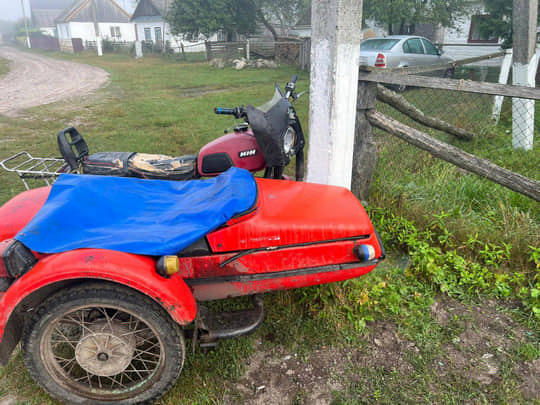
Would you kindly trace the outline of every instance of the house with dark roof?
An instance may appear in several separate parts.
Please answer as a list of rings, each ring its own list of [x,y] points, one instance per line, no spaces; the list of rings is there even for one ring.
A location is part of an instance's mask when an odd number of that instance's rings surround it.
[[[34,28],[38,28],[42,34],[53,37],[56,37],[56,19],[63,10],[31,9],[31,23]]]
[[[73,40],[81,42],[83,47],[90,43],[95,43],[99,37],[102,40],[106,39],[115,42],[131,42],[135,41],[135,33],[134,26],[130,21],[130,16],[126,11],[113,0],[77,0],[68,8],[63,11],[58,17],[56,21],[57,32],[61,49],[67,51],[73,51]]]
[[[154,43],[163,44],[168,42],[173,49],[178,50],[182,44],[187,45],[186,51],[204,51],[204,39],[215,41],[224,40],[225,36],[221,32],[213,35],[209,38],[202,38],[198,41],[189,41],[184,39],[182,35],[174,36],[171,32],[169,24],[165,20],[173,0],[140,0],[131,17],[131,21],[135,24],[136,41],[153,44]]]
[[[168,11],[172,0],[140,0],[132,15],[130,21],[135,24],[136,39],[139,41],[144,41],[148,43],[164,43],[167,41],[175,40],[171,33],[169,25],[165,20]]]
[[[32,27],[37,28],[45,35],[53,37],[56,37],[56,20],[63,10],[69,7],[73,2],[73,0],[30,0],[30,10]]]

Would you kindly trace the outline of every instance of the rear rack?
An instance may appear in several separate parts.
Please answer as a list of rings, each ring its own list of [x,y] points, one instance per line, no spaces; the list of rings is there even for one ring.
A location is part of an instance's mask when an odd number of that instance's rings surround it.
[[[17,173],[27,190],[31,188],[26,180],[42,180],[47,185],[52,185],[60,173],[68,173],[73,172],[63,159],[59,158],[48,158],[34,157],[24,150],[18,153],[1,161],[0,162],[0,167],[9,172]]]

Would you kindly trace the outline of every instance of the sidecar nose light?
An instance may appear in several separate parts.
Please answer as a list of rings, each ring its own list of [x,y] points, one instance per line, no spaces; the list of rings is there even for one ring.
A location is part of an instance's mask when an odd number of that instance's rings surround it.
[[[156,269],[159,274],[164,277],[168,277],[178,272],[179,270],[179,260],[177,256],[163,256],[159,258],[159,259],[156,265]]]
[[[360,261],[367,261],[375,259],[375,248],[371,245],[366,245],[358,245],[354,247],[353,251]]]

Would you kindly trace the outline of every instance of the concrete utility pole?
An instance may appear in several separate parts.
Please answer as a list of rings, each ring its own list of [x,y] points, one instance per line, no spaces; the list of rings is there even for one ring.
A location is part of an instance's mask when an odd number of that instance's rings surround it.
[[[537,8],[538,4],[538,0],[513,0],[513,84],[518,85],[531,87],[535,87],[535,77],[538,60],[535,56],[536,44]],[[518,99],[514,98],[512,111],[513,117],[513,126],[512,131],[513,135],[512,144],[514,148],[519,149],[532,150],[534,137],[534,110],[535,100]]]
[[[21,0],[22,11],[23,13],[23,17],[25,28],[26,36],[27,48],[31,49],[31,42],[29,37],[28,24],[26,16],[25,5],[25,0]]]
[[[103,55],[102,50],[102,46],[100,34],[99,29],[99,24],[97,20],[97,11],[96,0],[92,0],[92,15],[94,24],[94,28],[96,39],[96,43],[98,57]]]
[[[310,90],[310,132],[307,179],[311,182],[344,186],[350,189],[352,170],[354,137],[357,95],[362,13],[362,0],[312,0],[312,11],[311,85]]]

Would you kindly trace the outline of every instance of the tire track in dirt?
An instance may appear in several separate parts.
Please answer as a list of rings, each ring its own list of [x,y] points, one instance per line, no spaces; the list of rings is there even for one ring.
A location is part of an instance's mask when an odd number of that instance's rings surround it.
[[[0,114],[7,116],[15,116],[24,109],[73,97],[85,95],[99,88],[108,82],[109,76],[107,72],[100,68],[78,63],[58,60],[35,54],[24,52],[10,47],[0,46],[0,57],[11,60],[9,73],[0,79]]]

